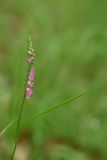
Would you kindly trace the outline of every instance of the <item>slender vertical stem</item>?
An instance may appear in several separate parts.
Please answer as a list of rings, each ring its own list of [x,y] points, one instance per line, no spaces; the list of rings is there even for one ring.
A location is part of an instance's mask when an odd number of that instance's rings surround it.
[[[29,66],[28,71],[26,77],[24,89],[24,93],[21,105],[19,109],[18,119],[17,123],[16,134],[15,144],[13,150],[12,155],[10,160],[13,160],[14,158],[15,153],[17,145],[19,139],[20,129],[20,125],[22,113],[23,109],[26,96],[26,89],[28,78],[30,72],[31,66]]]
[[[25,98],[25,97],[24,95],[21,107],[19,113],[18,122],[17,123],[16,136],[15,144],[12,155],[11,160],[13,160],[16,149],[19,137],[20,124],[22,112],[24,104]]]

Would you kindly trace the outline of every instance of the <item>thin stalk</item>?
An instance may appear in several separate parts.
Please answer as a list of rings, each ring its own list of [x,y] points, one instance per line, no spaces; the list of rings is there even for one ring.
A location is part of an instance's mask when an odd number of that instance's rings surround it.
[[[19,112],[19,116],[17,124],[16,133],[16,137],[15,144],[12,155],[11,160],[13,160],[16,149],[19,138],[20,126],[21,117],[24,104],[25,98],[25,97],[24,95],[21,107]]]
[[[22,113],[23,109],[26,96],[26,90],[28,78],[30,72],[31,66],[29,66],[26,77],[25,81],[24,92],[24,93],[21,105],[19,109],[18,119],[17,122],[16,135],[15,144],[13,150],[12,155],[10,160],[13,160],[17,146],[18,141],[19,139],[20,129],[20,125]]]

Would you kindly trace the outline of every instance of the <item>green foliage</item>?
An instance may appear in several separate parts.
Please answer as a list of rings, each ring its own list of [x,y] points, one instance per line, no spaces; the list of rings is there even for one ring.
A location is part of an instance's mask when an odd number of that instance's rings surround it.
[[[107,135],[106,131],[107,127],[107,77],[107,26],[106,9],[107,3],[106,1],[92,0],[65,0],[56,0],[52,1],[48,0],[36,0],[11,1],[7,0],[5,1],[1,1],[0,8],[0,65],[0,130],[5,127],[8,121],[17,115],[18,107],[17,107],[23,94],[23,89],[26,72],[26,59],[27,37],[31,35],[34,47],[37,53],[35,65],[36,69],[36,80],[34,92],[34,95],[31,101],[26,103],[24,107],[23,116],[29,117],[34,113],[42,112],[49,106],[64,99],[72,95],[76,95],[85,91],[88,91],[88,95],[69,104],[64,108],[50,113],[40,119],[36,119],[26,127],[22,129],[22,134],[25,133],[29,135],[26,141],[28,141],[31,151],[32,158],[37,156],[41,160],[47,159],[52,160],[62,159],[69,160],[85,160],[96,159],[107,160],[107,146],[106,141]],[[12,148],[14,137],[14,129],[13,129],[7,133],[5,139],[7,144]],[[55,149],[53,143],[51,143],[51,150],[47,149],[49,142],[53,142],[55,139],[62,140],[61,143],[55,143]],[[11,151],[7,149],[7,158]],[[6,158],[0,157],[0,159],[6,159]],[[0,148],[2,148],[2,144],[0,144]]]

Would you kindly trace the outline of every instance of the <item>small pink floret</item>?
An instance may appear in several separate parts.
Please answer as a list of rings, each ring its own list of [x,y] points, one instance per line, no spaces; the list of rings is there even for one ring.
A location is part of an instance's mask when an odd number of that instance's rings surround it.
[[[29,65],[30,64],[32,63],[32,59],[30,57],[28,60]]]
[[[29,80],[32,81],[34,80],[35,72],[35,68],[33,66],[30,71]]]
[[[32,81],[28,81],[28,84],[31,88],[33,86],[33,82]]]
[[[26,95],[27,99],[29,99],[32,93],[32,90],[29,88],[27,88],[26,91]]]

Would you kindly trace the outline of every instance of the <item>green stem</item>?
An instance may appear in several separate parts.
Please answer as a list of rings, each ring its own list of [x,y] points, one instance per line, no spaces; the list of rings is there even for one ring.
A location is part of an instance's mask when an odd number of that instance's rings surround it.
[[[19,139],[20,129],[20,125],[22,113],[23,109],[26,96],[26,90],[28,78],[30,72],[31,66],[29,66],[27,73],[27,75],[25,81],[24,91],[24,95],[22,101],[21,106],[19,110],[18,118],[17,122],[16,135],[15,144],[13,150],[12,155],[10,160],[13,160],[14,158],[15,153],[17,146],[18,141]]]
[[[21,107],[19,113],[19,117],[17,122],[16,135],[15,145],[13,151],[12,155],[11,160],[13,160],[16,149],[19,138],[20,128],[20,124],[21,118],[23,107],[24,105],[25,97],[24,95]]]

